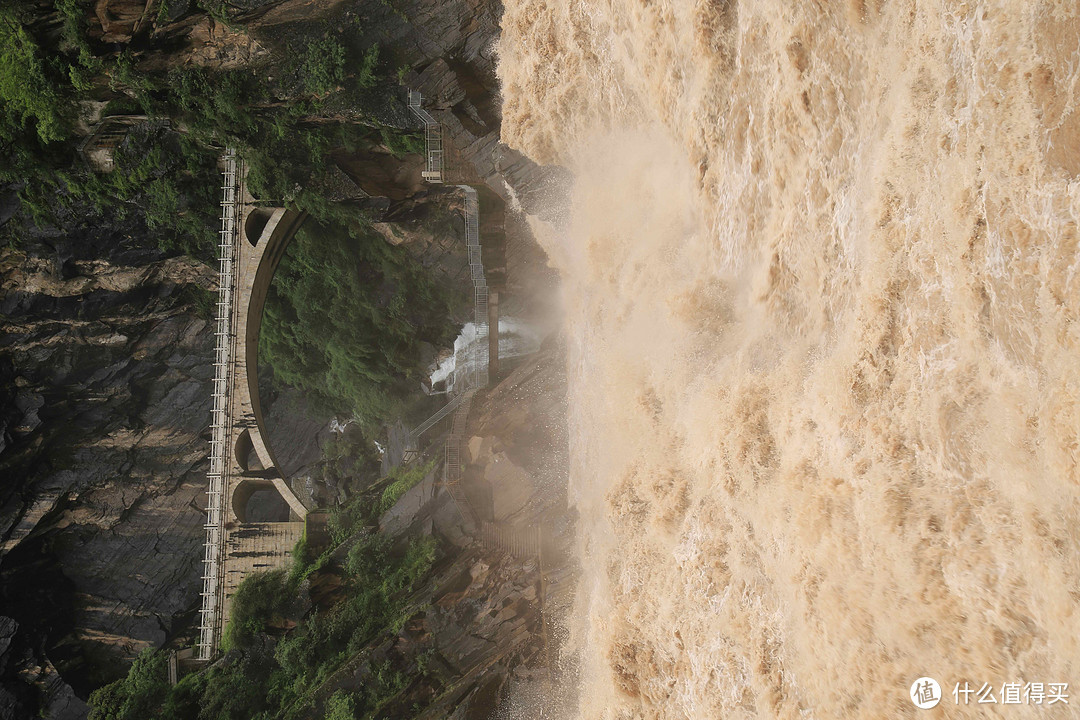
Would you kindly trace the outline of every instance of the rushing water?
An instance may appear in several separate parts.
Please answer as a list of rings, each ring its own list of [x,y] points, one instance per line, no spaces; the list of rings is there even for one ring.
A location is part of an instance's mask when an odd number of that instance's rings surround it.
[[[1080,9],[1075,1],[703,0],[507,0],[499,51],[504,100],[503,140],[541,162],[565,165],[576,177],[565,222],[534,227],[564,276],[571,354],[572,498],[581,513],[582,578],[576,641],[581,658],[581,718],[915,717],[908,686],[921,675],[937,678],[946,698],[928,717],[1066,717],[1080,709],[1080,304],[1077,245],[1080,200]],[[1000,705],[1005,682],[1071,683],[1070,706]],[[999,705],[956,705],[951,690],[962,682],[991,684]]]
[[[429,386],[439,389],[435,392],[450,392],[461,381],[470,376],[479,364],[486,367],[488,360],[488,336],[478,337],[477,324],[470,322],[465,324],[455,341],[453,352],[437,364],[429,375]],[[541,331],[527,323],[512,317],[502,316],[499,320],[499,358],[505,360],[516,358],[536,352],[542,343]]]

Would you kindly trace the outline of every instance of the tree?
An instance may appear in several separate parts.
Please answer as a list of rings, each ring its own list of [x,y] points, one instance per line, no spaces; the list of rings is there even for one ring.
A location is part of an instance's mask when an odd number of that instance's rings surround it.
[[[166,653],[148,648],[140,653],[129,670],[127,677],[105,686],[93,692],[89,699],[91,709],[87,720],[143,720],[147,718],[158,717],[160,709],[170,690],[167,678],[167,667],[168,659]]]
[[[246,577],[233,595],[229,621],[225,629],[222,644],[223,649],[227,650],[248,645],[258,634],[265,633],[269,624],[285,613],[290,600],[290,590],[284,569],[265,572],[259,572]]]
[[[404,249],[391,246],[374,233],[354,236],[343,228],[307,222],[289,247],[279,267],[267,301],[260,339],[260,362],[271,366],[275,380],[305,391],[321,408],[337,414],[351,414],[368,427],[389,419],[396,411],[397,399],[412,389],[409,384],[418,380],[419,343],[447,343],[454,332],[449,322],[449,297]]]
[[[303,64],[301,68],[301,74],[305,89],[310,93],[316,95],[328,92],[342,83],[344,79],[345,55],[345,47],[335,39],[330,37],[323,37],[308,44]]]
[[[66,135],[63,119],[63,104],[61,95],[57,88],[48,78],[39,55],[37,43],[25,30],[14,9],[7,7],[0,10],[0,133],[5,144],[16,140],[28,123],[32,124],[40,141],[46,143],[63,139]]]
[[[355,701],[351,695],[341,690],[337,690],[326,703],[326,715],[325,720],[354,720],[355,716]]]

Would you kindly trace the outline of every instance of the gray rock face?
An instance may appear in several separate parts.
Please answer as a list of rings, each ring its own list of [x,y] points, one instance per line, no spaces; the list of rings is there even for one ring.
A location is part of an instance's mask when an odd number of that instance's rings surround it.
[[[40,701],[30,693],[27,685],[0,686],[0,720],[21,720],[35,715],[34,708],[40,706],[48,717],[85,718],[88,708],[61,679],[53,666],[49,663],[39,664],[19,633],[19,624],[11,618],[0,615],[0,675],[18,670],[25,676],[34,678],[42,697]]]
[[[401,534],[420,519],[427,519],[421,516],[429,510],[428,505],[433,499],[435,495],[435,478],[436,472],[434,468],[422,481],[404,494],[393,507],[388,510],[380,519],[380,531],[392,535]]]
[[[0,255],[4,283],[0,292],[0,370],[4,432],[0,464],[0,612],[10,618],[3,657],[21,647],[15,662],[0,662],[0,676],[9,698],[24,695],[15,685],[29,679],[45,690],[51,717],[84,717],[86,707],[77,697],[124,671],[126,661],[146,645],[159,644],[182,624],[197,599],[202,539],[206,447],[205,432],[209,416],[212,339],[207,322],[193,311],[191,287],[208,287],[212,273],[201,263],[160,259],[154,252],[92,258],[100,248],[77,246],[77,238],[52,238],[54,258],[44,257],[45,245]],[[73,254],[60,263],[54,257]]]
[[[567,438],[564,425],[553,421],[565,414],[566,392],[563,351],[556,346],[529,359],[477,400],[470,417],[467,459],[476,483],[489,489],[468,499],[478,514],[493,514],[497,522],[478,529],[465,521],[449,492],[430,476],[410,490],[380,520],[380,529],[400,545],[408,538],[432,533],[439,541],[438,557],[430,574],[403,604],[416,610],[398,633],[379,636],[353,656],[316,691],[317,702],[305,718],[324,718],[326,699],[336,691],[359,692],[372,685],[377,669],[388,663],[411,674],[415,680],[383,706],[383,716],[433,720],[447,718],[540,717],[540,711],[574,706],[559,673],[573,669],[560,650],[567,633],[556,618],[568,617],[575,568],[566,560],[573,537],[573,520],[566,512]],[[488,497],[490,508],[481,507],[481,499]]]
[[[195,310],[194,297],[212,286],[217,274],[200,262],[180,258],[164,259],[155,251],[125,252],[122,243],[104,247],[69,235],[29,244],[25,252],[0,252],[0,433],[0,615],[8,618],[0,626],[0,708],[11,707],[12,718],[32,716],[42,695],[50,718],[82,718],[87,712],[82,699],[94,688],[123,674],[138,651],[192,631],[201,587],[213,345],[212,325]],[[297,470],[319,453],[313,437],[320,427],[286,401],[275,415],[271,440],[280,442]]]
[[[106,228],[77,227],[24,239],[24,252],[0,251],[0,619],[0,719],[26,717],[41,709],[51,718],[85,717],[81,696],[124,672],[128,661],[141,649],[191,629],[198,604],[213,335],[194,307],[192,289],[212,287],[213,271],[197,262],[164,258],[149,246],[146,229],[116,225]],[[241,19],[261,29],[327,12],[343,12],[360,19],[370,37],[414,69],[406,81],[431,96],[467,174],[485,182],[505,199],[513,187],[526,204],[547,181],[546,172],[499,144],[498,88],[493,50],[503,9],[497,0],[408,0],[404,3],[291,0],[269,3],[254,0],[234,5],[252,12]],[[454,543],[468,542],[443,503],[432,511],[434,521]],[[405,126],[416,122],[400,102],[379,118]],[[168,20],[177,20],[193,2],[172,3]],[[200,25],[183,20],[175,31],[195,36]],[[10,192],[0,199],[0,220],[14,207]],[[227,58],[255,56],[243,48]]]

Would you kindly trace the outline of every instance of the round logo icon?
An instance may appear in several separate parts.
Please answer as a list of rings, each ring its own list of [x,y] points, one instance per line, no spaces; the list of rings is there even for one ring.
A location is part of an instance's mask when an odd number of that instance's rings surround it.
[[[911,685],[910,692],[910,697],[915,706],[921,709],[929,709],[938,705],[942,697],[940,685],[935,679],[928,677],[920,677]]]

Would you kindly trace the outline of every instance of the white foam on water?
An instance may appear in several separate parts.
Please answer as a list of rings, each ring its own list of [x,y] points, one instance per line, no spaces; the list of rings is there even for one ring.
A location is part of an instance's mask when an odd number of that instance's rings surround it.
[[[459,374],[463,377],[472,370],[473,363],[487,361],[487,354],[474,352],[477,341],[487,344],[487,336],[478,339],[476,323],[468,322],[455,340],[453,353],[439,363],[430,375],[431,386],[445,382],[447,391],[453,388],[455,378]],[[537,352],[543,338],[537,328],[521,320],[508,316],[499,319],[499,358],[510,359]]]
[[[942,683],[1080,682],[1080,291],[1077,246],[1080,192],[1080,10],[1075,2],[821,0],[507,0],[499,49],[504,141],[543,163],[563,164],[575,173],[570,220],[563,229],[530,222],[563,275],[569,347],[572,498],[580,513],[582,569],[573,648],[581,657],[580,718],[911,718],[909,685],[924,674]],[[1070,707],[1009,706],[1008,717],[1069,717]],[[984,717],[985,705],[957,706],[947,697],[949,717]]]

